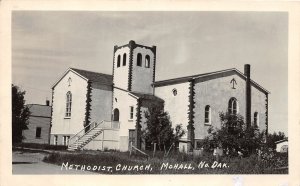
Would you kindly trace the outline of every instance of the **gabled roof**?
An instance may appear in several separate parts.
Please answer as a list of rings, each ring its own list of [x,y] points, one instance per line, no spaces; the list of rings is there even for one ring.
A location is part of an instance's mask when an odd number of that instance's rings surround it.
[[[27,104],[26,106],[28,107],[30,112],[30,116],[45,117],[49,117],[50,119],[51,115],[51,106],[44,105],[34,104]]]
[[[166,86],[167,85],[176,84],[190,81],[191,80],[197,79],[206,78],[210,76],[217,75],[221,75],[229,72],[233,72],[235,73],[245,80],[246,78],[246,76],[241,72],[235,68],[230,68],[232,69],[229,69],[218,71],[211,72],[207,73],[199,74],[188,76],[176,78],[159,81],[157,81],[153,83],[154,87]],[[261,86],[257,83],[255,81],[251,80],[251,84],[253,85],[264,92],[265,93],[269,94],[270,92]]]
[[[93,83],[100,85],[107,85],[111,86],[113,83],[113,79],[112,75],[105,74],[96,72],[79,69],[73,68],[69,68],[63,75],[52,87],[53,88],[59,83],[62,78],[64,78],[66,74],[70,71],[71,71],[78,75],[82,78],[87,81],[91,81]]]
[[[129,94],[131,94],[135,96],[136,97],[148,100],[151,100],[160,102],[164,102],[164,100],[162,100],[162,99],[151,94],[146,94],[134,92],[129,92]]]
[[[88,80],[106,85],[112,85],[113,81],[113,79],[112,75],[105,74],[96,72],[88,71],[79,69],[71,68],[73,70],[77,72],[88,79]]]
[[[285,138],[281,140],[275,142],[275,144],[278,144],[283,142],[288,141],[288,138]]]

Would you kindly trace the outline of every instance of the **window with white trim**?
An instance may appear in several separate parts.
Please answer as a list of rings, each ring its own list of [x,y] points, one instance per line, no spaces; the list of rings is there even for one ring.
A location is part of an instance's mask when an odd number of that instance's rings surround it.
[[[211,122],[211,107],[208,105],[206,105],[205,108],[205,124],[210,124]]]
[[[237,114],[238,112],[238,103],[236,99],[236,97],[235,99],[234,97],[230,99],[228,105],[228,110],[229,114]]]
[[[72,101],[72,95],[70,91],[68,91],[66,95],[66,108],[65,117],[71,117],[71,113]]]
[[[133,119],[134,111],[134,107],[132,106],[130,106],[130,112],[129,119],[132,120]]]

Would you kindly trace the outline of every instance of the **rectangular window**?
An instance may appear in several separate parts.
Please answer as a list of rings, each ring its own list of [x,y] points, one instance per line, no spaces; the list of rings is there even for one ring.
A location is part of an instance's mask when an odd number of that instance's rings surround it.
[[[130,106],[130,114],[129,119],[133,119],[133,117],[134,107],[132,106]]]
[[[36,130],[36,138],[41,138],[41,127],[37,127]]]
[[[57,145],[58,141],[58,136],[56,134],[54,137],[54,145]]]

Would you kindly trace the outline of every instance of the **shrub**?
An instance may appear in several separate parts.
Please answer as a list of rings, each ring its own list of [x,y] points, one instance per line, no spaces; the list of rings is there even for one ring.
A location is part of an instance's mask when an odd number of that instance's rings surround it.
[[[29,148],[39,149],[46,150],[66,150],[67,148],[67,146],[59,145],[42,144],[35,143],[18,143],[20,144],[15,144],[14,147]]]
[[[247,126],[244,122],[244,117],[238,114],[232,114],[228,113],[220,113],[221,129],[213,128],[209,128],[208,131],[210,134],[210,136],[206,137],[203,142],[203,148],[207,151],[211,152],[213,148],[220,147],[229,152],[229,156],[238,156],[237,152],[239,151],[248,156],[256,151],[255,150],[261,146],[263,139],[263,133],[259,133],[259,129],[255,125]]]
[[[147,120],[146,122],[147,126],[145,130],[142,131],[142,135],[144,139],[145,139],[147,144],[151,144],[156,143],[159,150],[163,150],[166,152],[172,145],[177,143],[178,141],[185,133],[181,124],[177,125],[176,125],[175,129],[173,128],[172,127],[172,123],[171,123],[169,114],[163,110],[163,107],[155,106],[157,107],[153,106],[149,108],[149,110],[145,112],[145,116]]]

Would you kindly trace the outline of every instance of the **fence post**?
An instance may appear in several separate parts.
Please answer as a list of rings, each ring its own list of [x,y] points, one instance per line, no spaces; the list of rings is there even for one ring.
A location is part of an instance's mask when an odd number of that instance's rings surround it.
[[[132,153],[132,142],[130,142],[130,157]]]
[[[174,142],[170,147],[166,154],[165,155],[166,158],[168,156],[170,151],[172,148],[174,144]]]
[[[154,147],[153,156],[154,158],[156,151],[156,143],[154,143]]]

